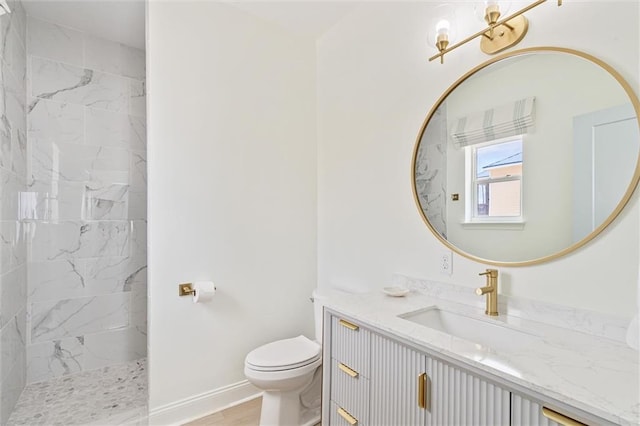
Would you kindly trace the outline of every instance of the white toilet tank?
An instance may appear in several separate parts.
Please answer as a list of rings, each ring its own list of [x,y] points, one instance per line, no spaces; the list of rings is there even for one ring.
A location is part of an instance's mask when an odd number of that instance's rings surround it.
[[[314,314],[315,336],[315,341],[322,345],[323,335],[323,308],[328,297],[320,294],[318,289],[314,289],[312,293],[312,299],[314,306]]]

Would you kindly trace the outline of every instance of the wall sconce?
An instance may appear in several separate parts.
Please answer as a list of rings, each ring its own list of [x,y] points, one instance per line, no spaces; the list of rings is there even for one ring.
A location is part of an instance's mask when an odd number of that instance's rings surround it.
[[[455,41],[455,21],[456,23],[454,7],[450,4],[443,4],[436,7],[429,26],[430,30],[428,37],[429,44],[440,52],[446,51],[449,45]],[[443,56],[441,56],[441,64],[443,61]]]
[[[478,37],[482,37],[480,47],[483,52],[489,54],[494,54],[513,46],[520,42],[526,34],[528,29],[528,21],[522,14],[547,1],[545,0],[538,0],[506,17],[501,19],[501,15],[506,9],[500,10],[501,6],[497,0],[484,0],[482,15],[488,26],[480,31],[451,46],[452,38],[449,32],[453,25],[453,12],[446,12],[447,8],[438,6],[434,14],[436,23],[430,26],[435,36],[430,34],[429,38],[434,41],[434,46],[438,49],[439,53],[429,58],[429,62],[439,58],[442,64],[445,54],[457,48]],[[557,0],[558,7],[562,5],[562,0]],[[448,26],[443,23],[447,22]]]

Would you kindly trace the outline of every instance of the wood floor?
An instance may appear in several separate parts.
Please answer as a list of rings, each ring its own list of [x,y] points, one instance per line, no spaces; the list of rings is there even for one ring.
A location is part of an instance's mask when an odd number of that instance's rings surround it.
[[[260,413],[262,398],[260,397],[210,415],[186,424],[182,426],[259,426]],[[319,422],[316,426],[320,426]]]
[[[260,397],[210,415],[196,420],[183,426],[259,426],[260,413],[262,398]]]

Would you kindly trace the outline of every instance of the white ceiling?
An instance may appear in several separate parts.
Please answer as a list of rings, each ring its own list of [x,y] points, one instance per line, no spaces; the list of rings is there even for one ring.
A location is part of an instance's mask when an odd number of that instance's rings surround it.
[[[142,49],[145,49],[145,0],[22,0],[28,15],[95,35],[104,38]],[[348,0],[334,1],[308,1],[304,0],[292,1],[264,1],[222,0],[248,13],[271,22],[297,34],[318,37],[360,3]]]

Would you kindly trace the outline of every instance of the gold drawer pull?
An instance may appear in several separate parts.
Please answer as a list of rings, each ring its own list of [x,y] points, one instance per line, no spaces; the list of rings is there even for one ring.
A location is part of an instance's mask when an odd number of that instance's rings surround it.
[[[338,364],[339,369],[346,373],[348,375],[353,378],[357,378],[359,374],[359,373],[345,365],[341,363]]]
[[[547,408],[543,406],[542,410],[542,414],[547,418],[563,426],[587,426],[586,424],[578,421]]]
[[[427,383],[427,373],[423,373],[418,376],[418,406],[421,408],[426,409],[427,407],[428,396]]]
[[[349,329],[354,331],[358,331],[359,329],[359,327],[358,326],[347,321],[342,319],[340,319],[339,322],[339,324]]]
[[[346,411],[342,408],[340,407],[339,406],[337,411],[339,415],[345,419],[350,425],[356,425],[358,421]]]

